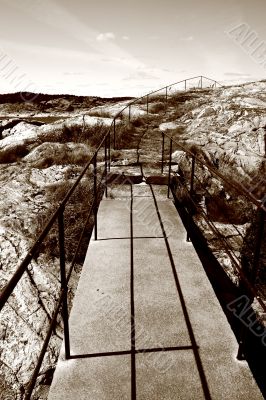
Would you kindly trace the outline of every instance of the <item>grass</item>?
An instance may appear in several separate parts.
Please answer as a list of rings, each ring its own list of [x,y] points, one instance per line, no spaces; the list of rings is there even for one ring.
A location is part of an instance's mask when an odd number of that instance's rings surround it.
[[[110,128],[99,121],[97,124],[93,125],[86,126],[74,125],[70,127],[66,125],[63,126],[62,134],[61,138],[61,142],[69,142],[82,143],[87,144],[93,147],[97,147],[97,146],[103,138],[108,132]]]
[[[104,110],[93,110],[88,112],[88,114],[91,116],[103,118],[112,118],[112,117],[109,112],[108,112]]]
[[[165,102],[159,101],[161,102],[158,102],[154,104],[152,104],[149,108],[149,112],[153,114],[157,114],[160,113],[165,112],[167,108],[167,104]]]
[[[88,212],[93,201],[93,176],[91,172],[88,172],[85,177],[76,188],[66,205],[64,213],[65,243],[66,261],[71,261],[75,253],[84,225],[88,216]],[[58,183],[47,186],[46,191],[47,200],[51,205],[50,210],[55,210],[71,188],[74,182],[72,179]],[[51,258],[59,258],[58,233],[57,224],[54,224],[54,226],[41,246],[39,253],[45,254]],[[93,218],[92,216],[86,227],[82,244],[77,256],[77,263],[82,264],[85,257],[93,225]],[[36,228],[37,226],[35,237],[40,233],[43,228],[45,216],[41,215],[37,215]],[[102,195],[102,189],[100,186],[98,201],[98,203]]]

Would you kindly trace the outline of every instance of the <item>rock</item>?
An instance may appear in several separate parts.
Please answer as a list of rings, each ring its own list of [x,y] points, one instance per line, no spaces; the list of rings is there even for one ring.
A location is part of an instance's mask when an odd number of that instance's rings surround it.
[[[216,112],[214,108],[212,107],[208,107],[204,108],[198,115],[197,118],[199,119],[204,117],[208,117],[213,115],[217,113]]]
[[[23,161],[29,163],[35,167],[40,168],[49,166],[53,164],[84,164],[88,161],[90,157],[91,151],[89,146],[83,143],[55,143],[45,142],[33,149],[33,151],[25,157],[24,157]]]
[[[164,131],[176,129],[176,128],[180,125],[174,122],[167,122],[165,123],[161,123],[159,127],[160,131],[164,132]]]

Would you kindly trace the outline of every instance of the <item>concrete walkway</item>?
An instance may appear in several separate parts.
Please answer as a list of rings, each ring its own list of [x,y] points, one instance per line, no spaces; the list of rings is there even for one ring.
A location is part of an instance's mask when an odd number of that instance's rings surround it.
[[[220,400],[253,399],[263,399],[246,363],[236,361],[237,343],[192,244],[185,241],[186,232],[171,200],[167,200],[162,188],[136,185],[128,188],[124,197],[119,199],[106,199],[101,202],[98,217],[98,240],[90,243],[70,317],[71,360],[65,361],[63,346],[58,363],[48,400],[99,400],[136,399],[140,400],[163,399],[210,399]]]

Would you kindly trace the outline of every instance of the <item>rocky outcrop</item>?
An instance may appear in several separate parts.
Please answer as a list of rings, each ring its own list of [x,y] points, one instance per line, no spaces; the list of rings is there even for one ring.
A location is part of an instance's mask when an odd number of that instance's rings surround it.
[[[1,186],[0,197],[0,287],[3,288],[25,256],[52,213],[72,185],[92,151],[88,144],[75,142],[60,143],[55,141],[59,138],[63,139],[65,126],[84,126],[84,118],[72,119],[68,124],[62,122],[38,127],[21,122],[5,131],[5,136],[0,142],[0,155],[10,154],[0,165],[0,182]],[[60,272],[58,256],[58,244],[55,226],[40,249],[38,257],[33,260],[1,313],[0,348],[0,387],[3,398],[11,393],[13,399],[20,399],[29,380],[42,345],[60,290]],[[66,220],[70,219],[74,207],[77,220],[66,225],[66,240],[70,243],[68,247],[67,258],[73,257],[73,250],[84,221],[84,214],[88,206],[90,186],[86,178],[77,195],[72,197],[75,204],[69,204],[65,212]],[[50,343],[42,368],[39,383],[48,379],[57,359],[62,337],[61,323],[59,318],[57,328]],[[77,263],[70,282],[70,303],[78,280],[80,265]],[[85,119],[86,126],[93,122],[97,124],[99,118],[89,118]],[[26,153],[17,154],[20,146],[26,149]],[[38,392],[43,386],[37,385]],[[105,119],[106,125],[110,121]]]
[[[1,111],[16,110],[29,115],[37,110],[56,110],[49,116],[60,115],[66,117],[53,123],[40,125],[12,118],[1,123],[0,150],[0,250],[1,254],[0,275],[0,286],[4,286],[29,249],[51,214],[72,184],[91,152],[92,131],[86,136],[91,126],[101,125],[110,126],[112,119],[107,117],[116,115],[128,101],[110,102],[108,107],[94,99],[90,99],[90,116],[78,113],[73,117],[73,110],[77,110],[78,99],[72,98],[68,100],[40,98],[39,104],[1,105]],[[155,175],[146,182],[156,184],[167,183],[169,177],[157,177],[160,158],[161,131],[172,135],[175,140],[187,147],[202,160],[243,185],[253,186],[256,197],[260,199],[265,193],[265,185],[254,185],[265,172],[262,168],[265,157],[265,141],[266,119],[265,115],[266,82],[219,89],[215,91],[194,91],[167,100],[169,105],[168,113],[163,109],[156,116],[152,114],[153,126],[146,112],[146,104],[131,106],[132,125],[127,123],[128,108],[124,113],[125,127],[124,137],[128,133],[127,150],[113,152],[114,180],[120,173],[131,174],[130,166],[143,160],[145,176]],[[19,400],[28,381],[58,296],[60,284],[59,275],[58,246],[56,234],[52,231],[40,252],[38,259],[34,259],[3,311],[0,333],[1,342],[0,389],[4,395]],[[247,257],[247,274],[252,253],[247,250],[246,244],[252,242],[258,224],[246,199],[229,192],[225,184],[213,176],[198,163],[196,167],[196,173],[203,187],[195,180],[196,201],[204,210],[212,222],[230,242],[238,258]],[[204,232],[212,250],[234,283],[239,284],[239,277],[223,248],[205,221],[196,215],[195,208],[191,208],[194,217]],[[73,209],[82,221],[88,205],[90,184],[86,181],[66,211],[71,226],[83,225],[73,217]],[[39,382],[49,382],[59,349],[59,343],[62,336],[61,321],[58,325],[42,367]],[[189,181],[191,164],[184,152],[174,144],[172,157],[173,167],[181,178]],[[79,267],[74,272],[71,284],[70,301],[78,279]],[[68,233],[69,247],[72,251],[75,233],[71,228]],[[261,263],[258,277],[262,279],[265,270]],[[178,193],[182,199],[188,202],[187,192]],[[89,108],[89,103],[84,102],[83,112]],[[141,182],[144,176],[138,175],[135,182]],[[240,233],[236,235],[234,224]],[[82,205],[81,198],[86,199]]]
[[[197,157],[223,174],[229,181],[233,181],[240,187],[252,192],[257,199],[265,202],[266,186],[265,174],[266,138],[266,81],[238,86],[219,89],[213,92],[204,93],[197,92],[197,96],[190,96],[182,103],[182,107],[176,101],[176,108],[181,107],[182,113],[175,112],[173,103],[171,114],[178,117],[160,125],[160,131],[165,131],[181,144],[192,151]],[[197,195],[194,199],[204,211],[209,219],[229,241],[238,259],[242,261],[242,265],[246,276],[250,277],[254,255],[254,249],[255,233],[258,229],[258,222],[252,204],[245,196],[240,196],[235,190],[229,190],[228,185],[212,174],[198,162],[195,171],[197,177],[194,182],[194,189]],[[234,283],[239,284],[239,278],[238,273],[230,259],[215,237],[211,232],[209,227],[198,215],[194,216],[207,238],[209,244],[219,261]],[[189,183],[191,170],[191,159],[177,145],[173,144],[172,161],[179,164],[177,169]],[[258,269],[257,282],[262,287],[265,283],[265,249],[266,241],[263,235],[261,254]],[[179,199],[188,205],[189,201],[186,193],[179,190]],[[229,237],[226,232],[231,230]]]

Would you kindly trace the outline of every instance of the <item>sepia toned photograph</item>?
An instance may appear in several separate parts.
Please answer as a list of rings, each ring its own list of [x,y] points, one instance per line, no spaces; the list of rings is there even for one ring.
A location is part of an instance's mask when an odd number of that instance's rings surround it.
[[[266,46],[266,0],[185,0],[100,0],[0,0],[0,400],[266,400]]]

